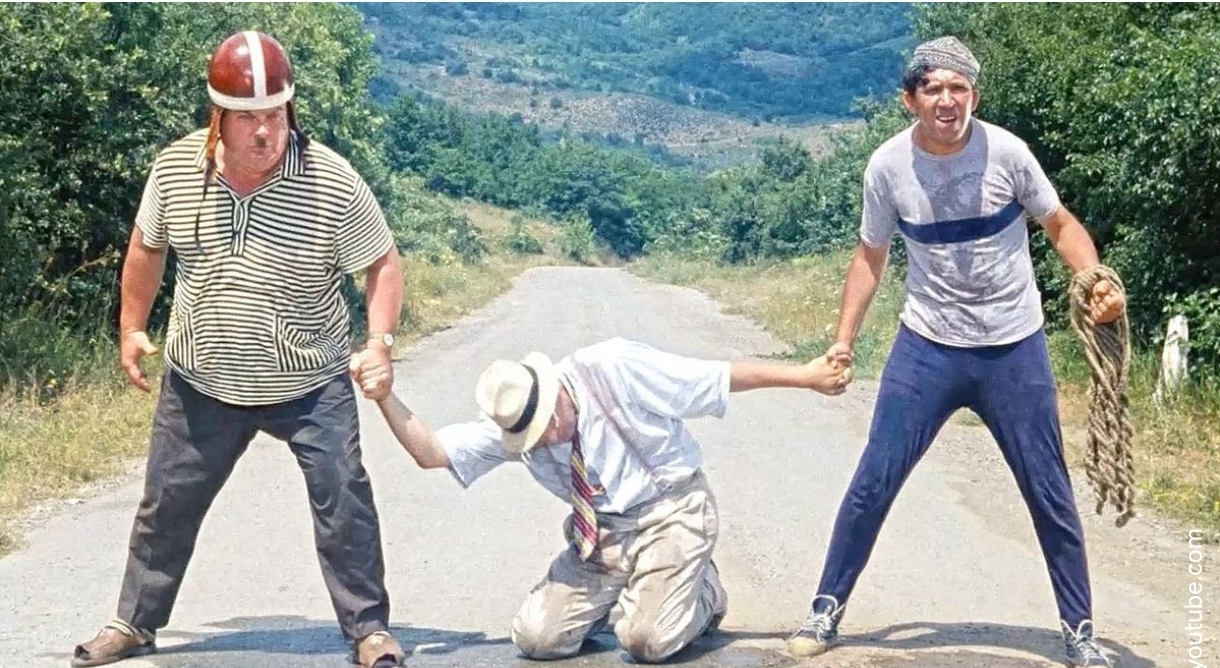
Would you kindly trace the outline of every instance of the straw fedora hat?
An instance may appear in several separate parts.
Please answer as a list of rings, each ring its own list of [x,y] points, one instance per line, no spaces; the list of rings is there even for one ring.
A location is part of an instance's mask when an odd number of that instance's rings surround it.
[[[532,351],[519,362],[504,360],[493,361],[481,375],[476,387],[476,400],[481,410],[502,429],[502,440],[506,450],[515,453],[525,452],[534,447],[548,427],[554,412],[560,384],[554,365],[546,355]]]

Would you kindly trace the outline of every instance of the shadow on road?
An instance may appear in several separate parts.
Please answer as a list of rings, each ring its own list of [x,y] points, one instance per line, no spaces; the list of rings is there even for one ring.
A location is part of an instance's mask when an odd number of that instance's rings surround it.
[[[834,656],[851,659],[862,668],[966,668],[1022,668],[1045,664],[1028,657],[1037,657],[1061,665],[1064,650],[1060,634],[1052,629],[997,624],[908,622],[865,632],[843,635],[843,646],[826,657],[834,666]],[[163,632],[160,652],[148,660],[160,666],[221,666],[237,660],[243,665],[282,665],[284,655],[292,656],[292,665],[345,665],[350,651],[334,622],[291,616],[240,617],[205,625],[219,632]],[[541,665],[521,658],[507,636],[490,638],[484,633],[393,625],[390,630],[410,656],[407,664],[481,666],[504,665]],[[795,665],[801,662],[778,650],[789,632],[724,630],[699,639],[664,663],[677,666],[734,668],[760,666],[775,668]],[[614,666],[634,663],[609,631],[592,635],[575,658],[545,663],[550,666]],[[1118,642],[1103,638],[1099,642],[1125,668],[1153,668],[1156,664]],[[1002,656],[987,652],[991,648],[1026,654],[1030,656]],[[759,648],[760,640],[776,649]]]
[[[739,640],[779,637],[772,633],[760,633],[722,630],[696,639],[689,646],[670,657],[663,665],[715,666],[727,668],[731,667],[764,665],[773,667],[788,663],[780,654],[750,647],[731,647],[732,643]],[[593,636],[587,640],[577,658],[601,654],[616,657],[626,664],[637,663],[621,647],[612,632],[604,631]]]
[[[1026,652],[1043,657],[1051,662],[1062,663],[1064,652],[1063,640],[1059,630],[998,624],[964,622],[960,623],[907,622],[859,634],[843,635],[843,644],[889,650],[923,650],[922,654],[942,648],[993,647]],[[1155,663],[1137,654],[1130,647],[1099,635],[1098,642],[1124,668],[1154,668]]]
[[[158,666],[228,666],[234,659],[245,665],[279,665],[288,654],[293,665],[330,665],[337,660],[346,661],[350,651],[334,622],[291,616],[266,616],[262,617],[241,617],[205,624],[217,632],[183,632],[167,630],[162,632],[159,652],[147,659]],[[397,625],[392,625],[390,630],[409,654],[408,663],[432,665],[440,656],[459,653],[456,657],[440,660],[446,665],[454,661],[461,665],[542,665],[522,658],[507,636],[489,639],[483,632],[466,632]],[[772,633],[722,632],[700,638],[667,661],[667,665],[738,667],[789,665],[791,660],[776,653],[755,648],[730,646],[735,640],[780,637]],[[610,666],[634,663],[611,632],[605,631],[588,638],[578,656],[565,660],[544,662],[548,665]]]
[[[224,621],[208,623],[208,627],[227,630],[211,633],[184,632],[168,630],[159,635],[165,640],[185,641],[162,647],[157,654],[251,652],[298,655],[348,654],[351,648],[343,639],[336,623],[309,619],[297,616],[265,616],[261,617],[239,617]],[[488,638],[482,632],[464,632],[397,625],[392,625],[390,631],[408,654],[424,653],[439,654],[451,652],[459,648],[510,644],[508,637]]]

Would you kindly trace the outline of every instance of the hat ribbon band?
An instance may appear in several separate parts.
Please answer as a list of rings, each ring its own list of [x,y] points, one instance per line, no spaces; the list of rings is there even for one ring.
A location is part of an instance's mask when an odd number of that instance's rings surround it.
[[[526,404],[520,417],[516,423],[505,430],[511,433],[519,433],[525,429],[531,422],[537,410],[539,398],[539,383],[537,375],[534,369],[530,365],[521,364],[530,374],[532,381],[531,387]]]

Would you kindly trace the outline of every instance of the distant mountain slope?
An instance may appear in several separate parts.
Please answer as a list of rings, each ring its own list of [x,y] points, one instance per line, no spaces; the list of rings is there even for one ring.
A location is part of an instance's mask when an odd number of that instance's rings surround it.
[[[887,94],[896,88],[903,50],[911,46],[908,4],[635,3],[447,4],[412,3],[404,4],[356,3],[377,36],[376,47],[386,69],[377,91],[387,98],[407,86],[453,98],[455,79],[479,79],[526,89],[533,107],[561,104],[565,94],[617,92],[644,95],[688,108],[730,114],[748,122],[841,120],[853,116],[852,102],[856,97]]]
[[[409,69],[411,88],[426,91],[427,96],[467,113],[499,115],[551,131],[567,131],[586,139],[620,147],[631,145],[647,149],[646,154],[667,166],[691,165],[699,171],[707,172],[757,159],[763,146],[780,136],[799,142],[814,154],[823,154],[829,147],[829,135],[842,127],[857,127],[862,121],[795,124],[751,121],[720,112],[706,111],[639,94],[614,92],[598,93],[569,90],[543,95],[520,85],[499,82],[472,75],[446,76],[441,65],[431,65]],[[659,145],[661,153],[652,150]]]

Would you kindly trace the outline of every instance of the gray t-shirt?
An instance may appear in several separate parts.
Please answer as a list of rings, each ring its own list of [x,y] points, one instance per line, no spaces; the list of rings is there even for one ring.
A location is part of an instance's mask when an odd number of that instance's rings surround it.
[[[889,139],[873,153],[865,171],[861,242],[874,247],[886,246],[895,232],[902,232],[908,251],[907,294],[901,318],[908,327],[927,338],[950,346],[967,347],[999,345],[1021,340],[1041,328],[1044,321],[1040,294],[1035,283],[1024,212],[1041,221],[1059,208],[1059,196],[1025,143],[1007,130],[972,118],[971,138],[961,151],[948,156],[932,155],[916,146],[912,138],[913,126]]]

